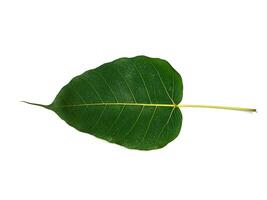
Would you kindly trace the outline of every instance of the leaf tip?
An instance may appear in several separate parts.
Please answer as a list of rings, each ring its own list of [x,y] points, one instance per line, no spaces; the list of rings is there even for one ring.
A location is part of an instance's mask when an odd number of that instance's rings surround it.
[[[47,108],[48,110],[48,106],[46,105],[35,103],[30,102],[26,101],[21,101],[19,102],[25,103],[31,105],[39,106],[40,107]]]

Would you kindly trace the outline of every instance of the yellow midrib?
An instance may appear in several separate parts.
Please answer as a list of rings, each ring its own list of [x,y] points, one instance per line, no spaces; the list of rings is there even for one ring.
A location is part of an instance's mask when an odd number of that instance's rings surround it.
[[[106,105],[114,105],[131,106],[141,106],[158,107],[178,107],[178,105],[176,104],[154,104],[138,103],[90,103],[86,104],[78,104],[70,105],[54,106],[57,107],[68,107],[85,106],[89,106]]]

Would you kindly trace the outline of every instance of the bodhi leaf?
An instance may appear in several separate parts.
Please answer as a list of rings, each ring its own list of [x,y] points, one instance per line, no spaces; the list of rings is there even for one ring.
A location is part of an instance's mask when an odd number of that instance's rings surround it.
[[[257,111],[254,109],[233,107],[179,104],[182,99],[183,89],[182,78],[167,61],[157,58],[151,58],[144,56],[139,56],[131,58],[121,58],[111,62],[102,65],[73,78],[68,84],[64,86],[50,105],[44,105],[26,102],[27,103],[44,107],[55,112],[66,122],[71,126],[80,131],[92,134],[97,137],[132,149],[147,150],[162,148],[177,137],[180,131],[182,123],[182,115],[179,107],[197,107],[214,108],[249,111]]]

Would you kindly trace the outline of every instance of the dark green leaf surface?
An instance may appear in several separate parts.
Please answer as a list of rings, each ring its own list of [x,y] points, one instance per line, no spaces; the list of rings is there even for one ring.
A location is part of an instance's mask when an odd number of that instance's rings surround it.
[[[53,102],[53,103],[46,107],[56,112],[64,120],[73,127],[83,132],[89,133],[99,138],[133,149],[148,150],[157,149],[163,147],[177,137],[180,131],[182,123],[182,115],[179,108],[176,106],[182,99],[183,88],[181,76],[175,71],[167,61],[157,58],[151,58],[143,56],[138,56],[133,58],[121,58],[109,63],[106,63],[94,69],[88,71],[74,78],[65,86],[61,90]]]

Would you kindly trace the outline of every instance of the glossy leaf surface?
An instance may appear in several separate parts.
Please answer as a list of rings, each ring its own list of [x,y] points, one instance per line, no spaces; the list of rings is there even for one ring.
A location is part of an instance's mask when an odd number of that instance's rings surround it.
[[[80,131],[92,134],[97,137],[132,149],[147,150],[157,149],[163,147],[177,137],[180,131],[182,123],[182,115],[179,108],[176,106],[182,99],[183,88],[181,76],[177,73],[167,61],[157,58],[151,58],[143,56],[138,56],[131,58],[121,58],[109,63],[106,63],[94,69],[88,71],[74,78],[65,86],[61,90],[53,102],[47,107],[55,112],[65,121],[71,126]]]

